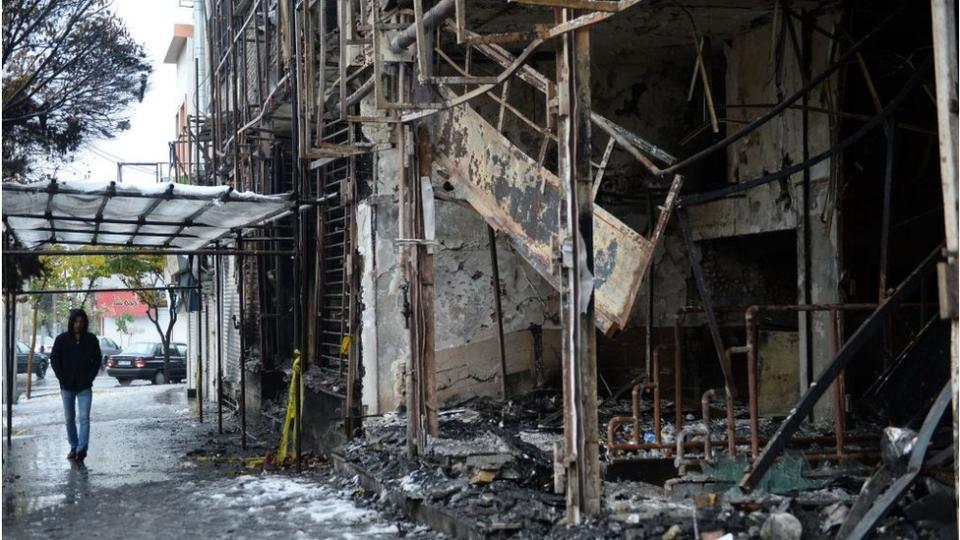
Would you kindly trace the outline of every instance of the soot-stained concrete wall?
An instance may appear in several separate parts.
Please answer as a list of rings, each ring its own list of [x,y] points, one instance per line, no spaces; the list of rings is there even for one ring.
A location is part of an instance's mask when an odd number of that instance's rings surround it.
[[[460,399],[474,395],[497,395],[500,382],[489,377],[500,372],[496,346],[496,328],[491,263],[486,224],[474,211],[455,202],[436,199],[435,204],[437,247],[434,254],[435,339],[439,399]],[[361,347],[365,371],[363,401],[369,413],[393,410],[404,402],[404,372],[409,355],[409,331],[403,316],[403,278],[394,241],[398,236],[397,191],[400,167],[399,150],[394,149],[376,154],[371,195],[358,204],[358,252],[361,257]],[[540,378],[546,377],[559,366],[559,334],[558,295],[514,250],[505,238],[497,238],[504,327],[507,338],[508,385],[517,390],[530,387]],[[364,135],[374,142],[390,142],[390,128],[364,126]],[[442,179],[434,174],[434,193],[445,193]]]
[[[614,51],[594,51],[595,56],[612,58],[613,68],[604,69],[604,61],[593,62],[593,81],[604,80],[608,86],[595,91],[596,108],[680,157],[693,152],[678,143],[688,132],[696,104],[685,101],[692,65],[684,64],[687,48],[675,46],[673,54],[654,54],[634,62]],[[715,80],[717,95],[725,95],[726,109],[720,108],[720,116],[734,121],[725,125],[728,134],[765,110],[757,105],[774,103],[802,87],[802,77],[788,39],[779,81],[773,69],[770,21],[760,21],[752,28],[727,41],[712,40],[726,66],[726,76]],[[737,196],[688,209],[695,240],[703,241],[778,231],[798,230],[792,263],[798,268],[794,302],[801,303],[804,284],[802,218],[802,175],[798,174],[785,181],[768,184]],[[803,160],[802,112],[790,110],[726,150],[726,168],[698,173],[715,175],[708,179],[714,186],[748,180]],[[809,202],[811,276],[811,303],[837,302],[838,244],[834,207],[836,178],[831,160],[826,160],[810,169],[811,195]],[[666,342],[678,307],[699,302],[699,295],[692,279],[686,249],[673,220],[653,259],[655,344]],[[808,127],[809,155],[815,155],[832,146],[831,122],[826,114],[809,114]],[[812,352],[815,373],[831,359],[825,315],[812,316]],[[642,328],[646,323],[646,285],[635,305],[631,326],[615,339],[642,345]],[[645,230],[647,220],[645,204],[608,204],[606,208],[638,230]],[[634,166],[613,159],[604,182],[618,192],[628,192]],[[830,80],[810,94],[810,105],[828,110],[837,102],[836,81]],[[814,34],[811,46],[812,74],[827,66],[829,40]],[[804,363],[806,339],[799,339],[798,355],[798,390],[803,391],[811,376]],[[834,14],[819,17],[817,25],[830,28],[838,17]],[[725,272],[736,272],[737,258],[725,257]],[[831,414],[826,399],[816,410],[820,416]],[[688,177],[687,185],[692,188],[706,179]],[[800,337],[807,331],[802,317],[798,322]],[[709,36],[709,24],[700,29]],[[642,365],[633,357],[631,365]],[[615,346],[608,350],[624,353]]]

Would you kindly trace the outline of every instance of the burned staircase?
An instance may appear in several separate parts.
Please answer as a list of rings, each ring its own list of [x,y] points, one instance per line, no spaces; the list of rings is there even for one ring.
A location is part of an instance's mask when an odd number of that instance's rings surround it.
[[[557,263],[560,259],[560,210],[563,200],[563,189],[558,177],[526,154],[469,106],[461,106],[436,113],[433,124],[436,139],[445,143],[436,147],[435,162],[458,192],[483,218],[491,227],[508,235],[517,251],[535,270],[555,288],[559,289],[560,281]],[[681,181],[678,176],[671,188],[650,239],[644,237],[599,206],[594,206],[594,244],[596,325],[603,333],[610,334],[626,326],[655,249],[676,200]]]

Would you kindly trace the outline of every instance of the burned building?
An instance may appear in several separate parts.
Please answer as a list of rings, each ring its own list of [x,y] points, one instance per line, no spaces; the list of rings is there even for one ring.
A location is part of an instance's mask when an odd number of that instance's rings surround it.
[[[302,449],[334,453],[346,468],[369,471],[379,463],[433,463],[474,482],[511,481],[536,493],[565,492],[558,516],[573,522],[617,506],[609,497],[627,477],[667,486],[680,496],[737,487],[747,494],[796,461],[818,487],[844,471],[885,471],[885,426],[914,430],[941,478],[952,478],[950,423],[941,392],[956,375],[956,136],[956,3],[534,0],[318,0],[198,0],[194,5],[195,94],[178,136],[178,160],[188,182],[267,194],[293,194],[294,210],[224,241],[246,255],[200,258],[195,269],[209,310],[225,310],[221,328],[194,317],[190,339],[199,340],[204,395],[233,402],[249,415],[272,414],[285,405],[295,357],[302,372]],[[872,507],[863,495],[849,511],[860,519]]]

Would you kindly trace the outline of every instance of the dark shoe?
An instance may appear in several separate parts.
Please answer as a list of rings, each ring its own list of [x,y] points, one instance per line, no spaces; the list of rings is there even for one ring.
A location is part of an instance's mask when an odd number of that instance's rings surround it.
[[[77,458],[77,453],[76,449],[71,449],[67,456],[68,461],[69,460],[73,460]]]
[[[82,464],[85,459],[87,455],[87,450],[85,449],[81,449],[76,452],[76,459],[78,462]]]

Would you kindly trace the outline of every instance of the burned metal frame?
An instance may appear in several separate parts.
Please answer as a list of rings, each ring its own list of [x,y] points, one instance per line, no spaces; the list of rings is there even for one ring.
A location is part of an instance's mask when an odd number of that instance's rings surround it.
[[[280,1],[276,26],[268,23],[266,2],[258,0],[244,4],[247,13],[224,12],[224,0],[215,0],[216,12],[210,21],[211,67],[214,90],[214,164],[223,156],[233,155],[235,182],[242,182],[237,159],[239,147],[257,125],[272,117],[287,88],[293,109],[291,134],[294,184],[297,198],[306,195],[308,183],[301,178],[310,174],[302,161],[313,159],[308,168],[312,172],[333,159],[375,151],[352,139],[345,143],[337,134],[361,124],[380,123],[393,126],[399,141],[418,140],[411,131],[414,122],[484,94],[499,105],[496,126],[501,129],[507,110],[543,136],[538,163],[543,164],[549,143],[556,142],[560,154],[571,152],[579,141],[564,139],[554,121],[555,110],[569,106],[576,97],[524,63],[545,41],[559,37],[566,43],[584,29],[640,2],[631,0],[614,3],[600,0],[516,0],[520,3],[566,8],[566,16],[550,25],[537,25],[528,32],[480,35],[466,29],[466,1],[442,0],[425,12],[421,0],[413,0],[412,9],[380,13],[378,1],[319,0],[315,2]],[[815,77],[805,72],[802,88],[732,135],[680,161],[650,143],[590,111],[586,132],[591,122],[608,136],[604,153],[592,176],[588,164],[584,176],[593,178],[592,195],[596,193],[613,149],[623,149],[656,178],[672,174],[732,144],[786,110],[831,76],[896,19],[896,13],[884,20]],[[689,206],[728,196],[797,173],[843,150],[892,115],[919,78],[915,75],[892,102],[851,137],[819,155],[771,175],[717,191],[686,196],[680,206]],[[246,83],[247,53],[237,54],[250,24],[263,14],[263,35],[256,34],[256,73],[269,71],[276,60],[276,86],[270,90],[257,86],[258,103],[249,103],[246,84],[238,96],[238,76]],[[545,127],[536,124],[507,102],[514,77],[527,82],[546,96]],[[724,372],[728,395],[735,391],[729,375],[730,351],[722,342],[709,293],[698,264],[693,265],[717,355]],[[456,20],[445,25],[466,49],[467,63],[461,69],[431,38],[437,25],[453,11]],[[416,215],[418,178],[409,173],[401,185],[401,231],[413,232]],[[450,94],[441,102],[408,91],[415,74],[420,83],[477,85],[460,95]],[[483,53],[502,68],[495,76],[480,76],[470,71],[470,53]],[[370,92],[374,92],[375,106],[385,112],[384,117],[351,115],[349,109]],[[295,219],[295,282],[300,292],[301,250],[304,232],[298,212]],[[431,73],[433,53],[450,64],[457,74],[447,76]],[[369,50],[371,44],[373,61],[348,61],[348,46]],[[696,249],[685,209],[680,212],[681,226],[692,255]],[[295,319],[297,349],[304,350],[304,319]],[[496,44],[525,42],[523,52],[515,57]],[[337,24],[327,25],[329,1],[336,1]],[[384,60],[400,65],[395,76],[383,69]],[[422,368],[410,368],[411,378],[430,376]],[[331,53],[327,38],[332,38],[335,31],[339,51]],[[682,424],[682,393],[677,401],[678,427]],[[232,111],[219,109],[231,99],[238,104]],[[388,81],[398,90],[386,100]],[[677,337],[676,355],[682,358],[683,348]],[[416,234],[400,234],[405,240],[420,239]],[[416,379],[415,388],[423,391],[424,379]],[[298,292],[296,313],[301,309],[302,293]],[[569,69],[566,80],[557,76],[558,83],[570,84]],[[410,418],[424,410],[410,407]],[[359,77],[371,70],[374,76],[364,80]],[[420,351],[413,351],[412,360],[420,361]],[[580,252],[575,249],[573,259],[580,263]],[[339,76],[329,80],[334,68]],[[256,177],[251,164],[250,181]],[[338,93],[338,103],[330,101]]]
[[[864,515],[844,540],[859,540],[869,537],[879,522],[890,510],[895,503],[899,500],[921,472],[927,451],[935,431],[943,416],[954,398],[952,390],[952,383],[948,380],[938,395],[925,418],[920,430],[915,438],[908,462],[906,472],[892,483],[874,503],[870,510]]]
[[[197,227],[209,229],[222,229],[213,225],[195,222],[202,214],[219,204],[234,202],[250,202],[234,192],[233,187],[229,187],[221,194],[215,197],[186,193],[173,193],[177,184],[171,183],[160,193],[145,193],[133,191],[118,191],[117,182],[111,181],[103,190],[91,191],[62,186],[55,178],[43,185],[36,184],[26,185],[4,182],[3,191],[11,193],[46,194],[45,210],[42,214],[29,212],[5,214],[5,222],[14,238],[19,241],[16,227],[9,227],[9,218],[23,218],[47,220],[49,227],[25,227],[29,231],[50,232],[50,237],[39,245],[87,245],[117,247],[156,247],[152,244],[136,243],[137,237],[164,238],[159,247],[168,248],[177,239],[200,239],[197,235],[183,232],[189,227]],[[93,219],[73,215],[61,215],[53,213],[53,203],[56,194],[101,198]],[[136,219],[104,218],[104,211],[108,202],[116,197],[123,198],[144,199],[152,201],[138,214]],[[182,220],[153,220],[150,216],[162,203],[185,201],[202,201],[206,203]],[[58,233],[92,234],[91,241],[68,240],[57,237]],[[101,231],[101,224],[131,225],[133,231]],[[140,232],[145,225],[170,227],[176,229],[170,232]],[[103,234],[114,236],[128,237],[125,242],[102,242],[98,237]],[[56,226],[57,221],[77,223],[79,228],[63,229]],[[264,221],[287,211],[285,206],[265,216]],[[207,241],[217,241],[230,231],[226,231]]]
[[[175,255],[192,256],[213,255],[215,259],[215,275],[217,342],[217,403],[218,433],[223,434],[223,361],[222,357],[223,343],[222,333],[223,323],[223,284],[222,255],[265,257],[288,254],[298,258],[299,250],[244,250],[241,231],[237,230],[236,249],[222,249],[216,241],[213,249],[181,250],[130,249],[114,250],[50,250],[4,249],[3,255],[13,257],[29,255],[52,256],[124,255],[128,256],[147,255]],[[46,289],[18,291],[5,287],[5,295],[8,299],[7,310],[15,310],[15,300],[18,295],[37,294],[62,294],[80,292],[135,292],[185,290],[195,290],[202,294],[202,268],[200,272],[201,283],[194,286],[139,287],[82,289]],[[240,408],[242,446],[246,448],[245,378],[243,371],[245,364],[244,352],[241,350],[241,389]],[[12,443],[12,401],[14,381],[12,377],[6,377],[8,448]],[[7,335],[9,343],[4,344],[13,352],[14,334],[14,311],[5,319],[9,327]],[[198,400],[202,400],[203,371],[201,357],[202,353],[198,353],[199,375],[197,382]],[[5,242],[9,244],[13,241],[11,232],[7,229],[4,233]],[[241,286],[241,325],[243,320],[243,290]],[[203,405],[200,401],[198,415],[203,422]],[[298,447],[301,428],[298,421],[297,429]],[[11,358],[15,358],[15,353],[7,358],[8,366]],[[298,448],[298,465],[300,461],[300,453]],[[198,340],[198,352],[202,342]],[[240,341],[244,342],[242,330]],[[13,368],[8,372],[13,374]]]
[[[891,295],[865,320],[817,377],[816,381],[807,388],[803,395],[740,481],[738,486],[745,491],[750,491],[762,478],[773,463],[783,450],[786,442],[796,431],[802,422],[812,410],[815,404],[854,356],[877,330],[881,328],[887,316],[911,294],[919,288],[921,282],[935,267],[941,256],[941,246],[937,246],[901,283]]]

